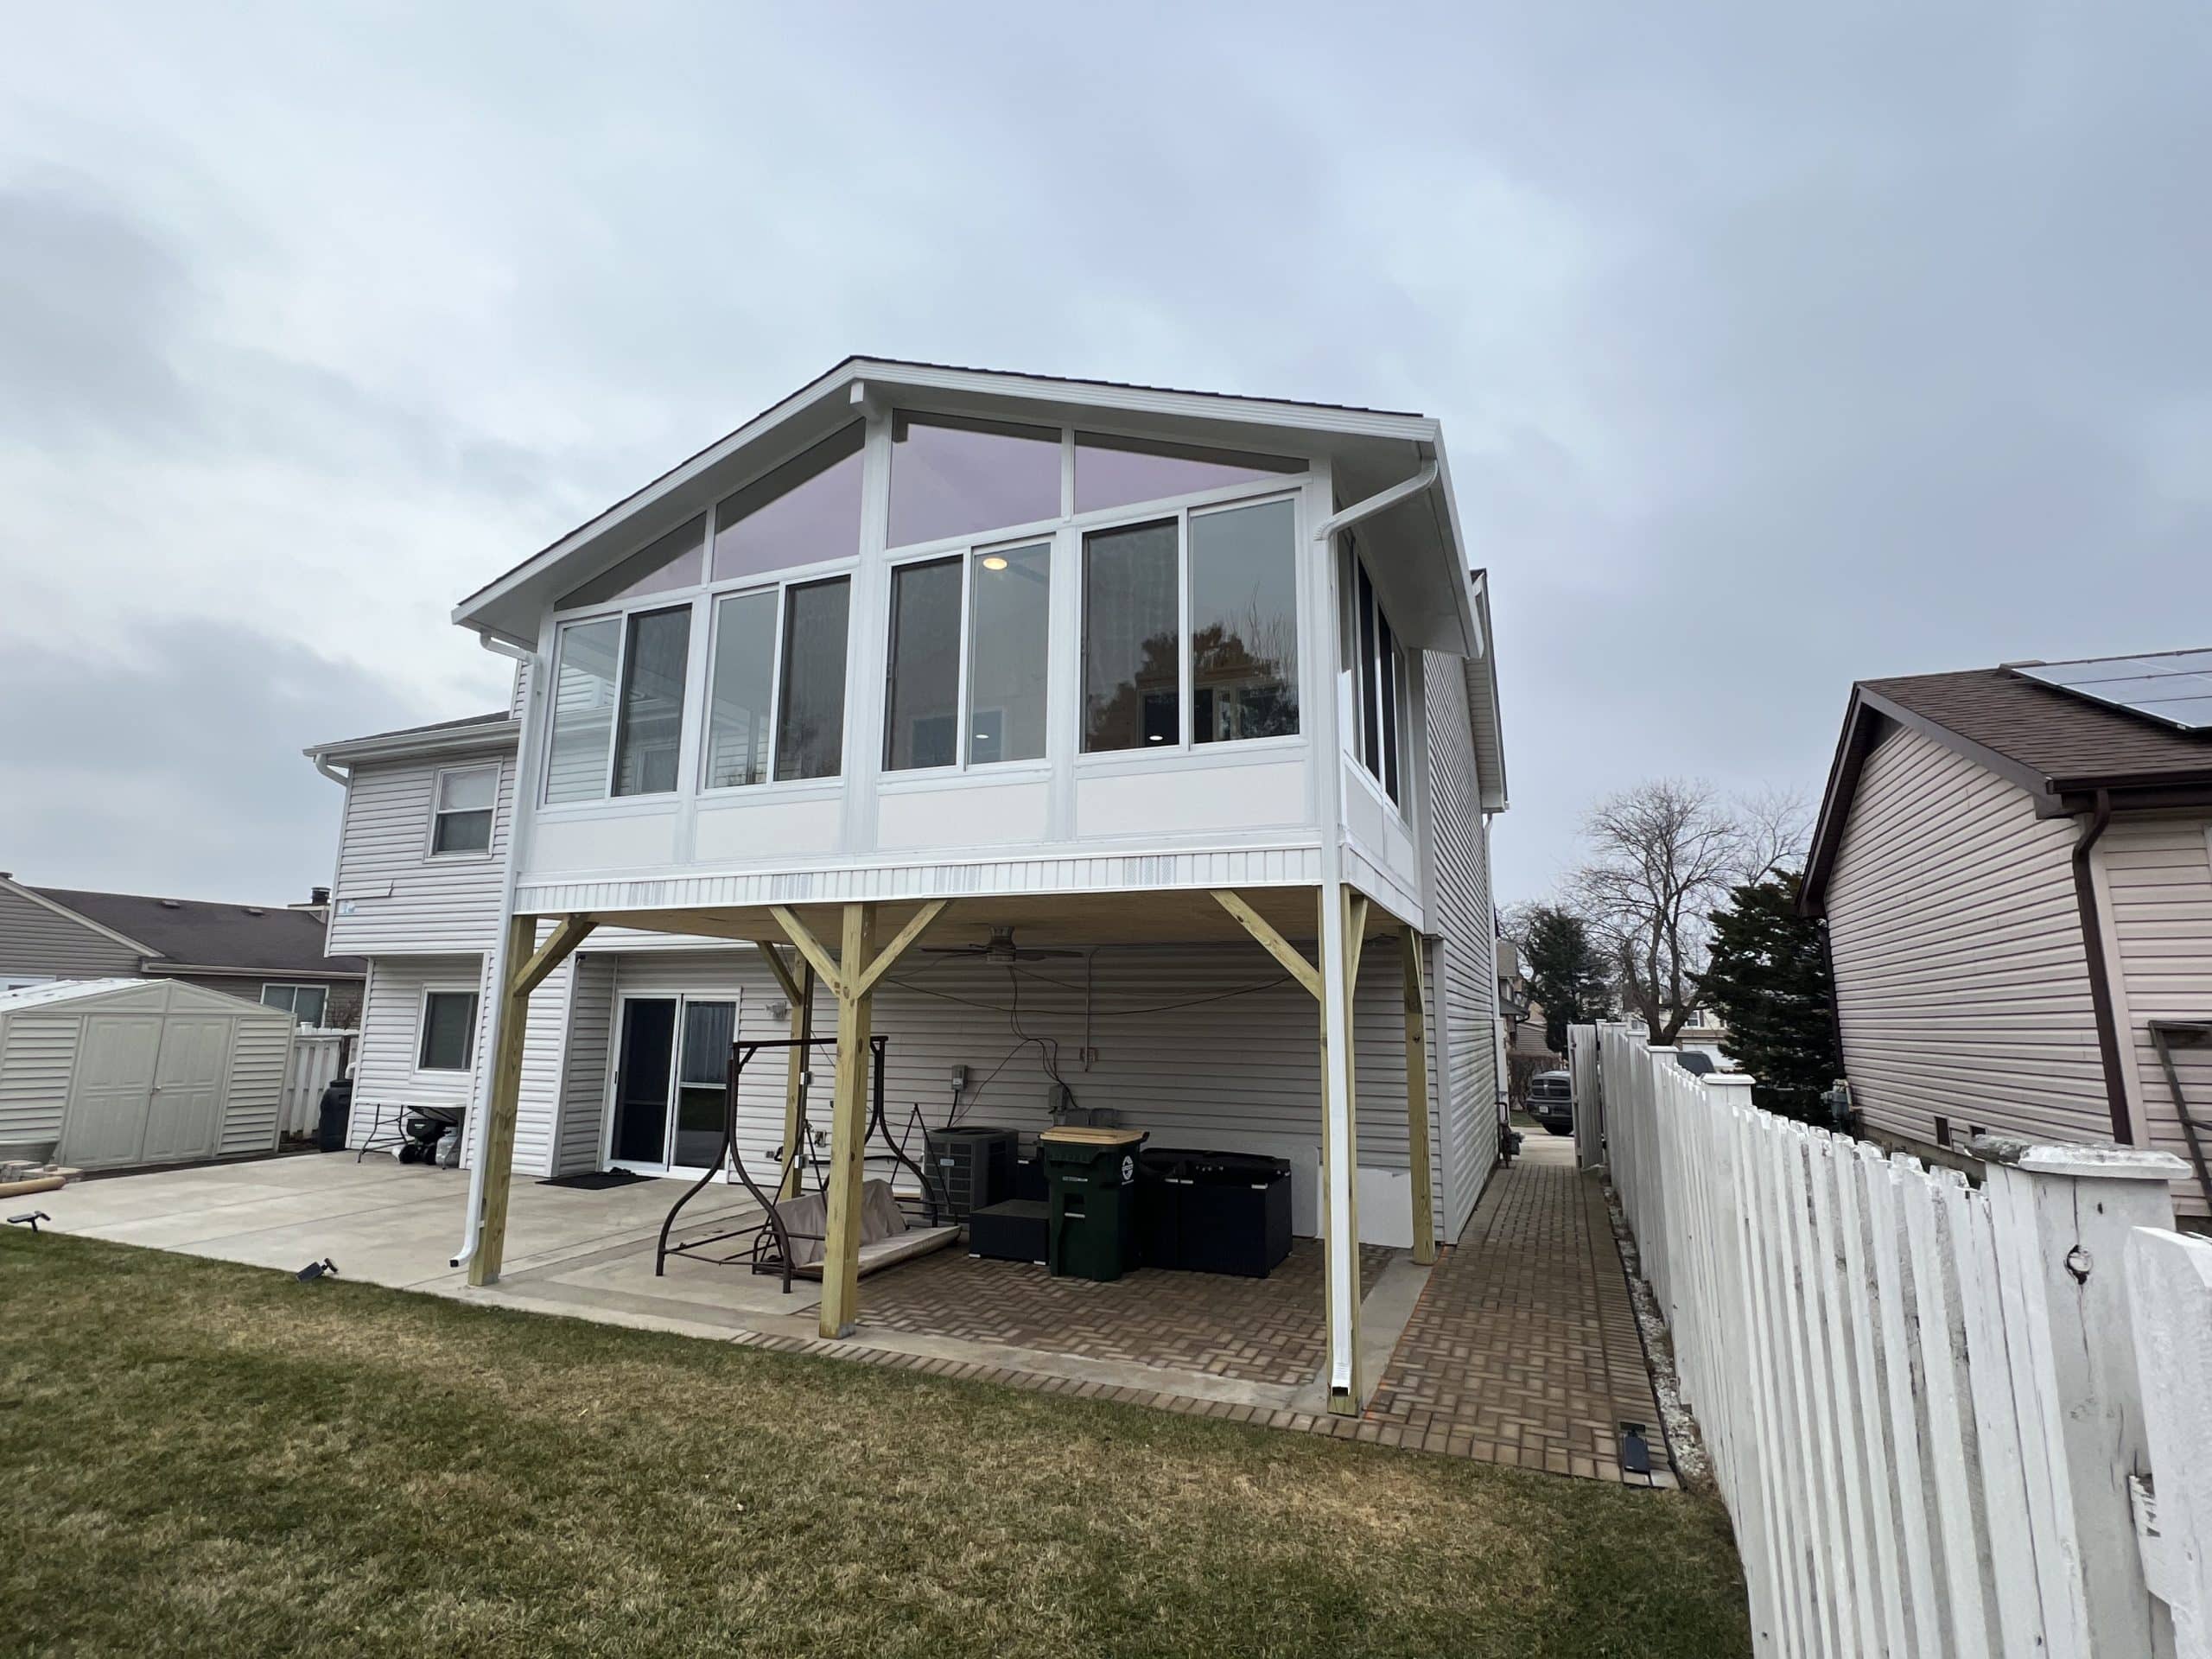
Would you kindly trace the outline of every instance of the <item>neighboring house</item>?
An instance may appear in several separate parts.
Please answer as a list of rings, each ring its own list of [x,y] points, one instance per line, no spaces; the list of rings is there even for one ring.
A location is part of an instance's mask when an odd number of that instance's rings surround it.
[[[0,873],[0,991],[61,979],[173,978],[236,997],[286,1009],[305,1025],[349,1027],[359,1015],[365,963],[359,959],[326,956],[327,893],[321,889],[304,905],[266,906],[33,887]]]
[[[2177,1187],[2177,1208],[2201,1217],[2212,1211],[2183,1115],[2212,1124],[2212,652],[2196,664],[2161,657],[2011,667],[1865,682],[1854,687],[1816,833],[1802,904],[1827,921],[1842,1046],[1854,1103],[1870,1135],[1910,1148],[1959,1150],[1981,1129],[2049,1141],[2156,1146],[2191,1161],[2200,1177]]]
[[[1495,1159],[1496,1008],[1487,820],[1507,803],[1486,588],[1461,546],[1435,421],[1414,416],[853,359],[463,601],[455,620],[523,663],[512,711],[331,745],[310,753],[348,789],[328,946],[371,958],[353,1130],[394,1102],[471,1103],[468,1158],[498,1218],[506,1179],[619,1167],[694,1176],[715,1158],[730,1042],[794,1033],[868,1028],[886,1039],[890,1116],[1039,1130],[1069,1114],[1110,1114],[1161,1143],[1269,1152],[1292,1162],[1295,1230],[1327,1239],[1331,1370],[1339,1404],[1357,1398],[1356,1244],[1456,1237]],[[756,1171],[792,1138],[794,1092],[810,1086],[808,1151],[827,1165],[831,1212],[822,1325],[834,1333],[854,1318],[851,1138],[864,1102],[837,1096],[826,1051],[806,1072],[767,1052],[742,1076],[737,1144]],[[503,1221],[463,1247],[480,1282],[497,1276]]]

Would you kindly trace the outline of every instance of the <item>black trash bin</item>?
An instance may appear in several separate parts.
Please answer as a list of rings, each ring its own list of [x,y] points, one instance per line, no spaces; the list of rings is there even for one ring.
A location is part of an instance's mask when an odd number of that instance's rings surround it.
[[[1183,1242],[1185,1263],[1193,1270],[1263,1278],[1288,1255],[1291,1241],[1291,1165],[1286,1160],[1258,1154],[1218,1153],[1202,1155],[1190,1165],[1190,1184],[1183,1189]]]
[[[1136,1153],[1144,1138],[1144,1132],[1090,1126],[1063,1126],[1040,1134],[1039,1154],[1049,1184],[1047,1258],[1051,1274],[1105,1281],[1117,1280],[1136,1262]]]
[[[317,1143],[320,1150],[326,1153],[341,1151],[345,1148],[350,1117],[353,1082],[351,1077],[340,1077],[327,1084],[320,1099],[317,1130]]]

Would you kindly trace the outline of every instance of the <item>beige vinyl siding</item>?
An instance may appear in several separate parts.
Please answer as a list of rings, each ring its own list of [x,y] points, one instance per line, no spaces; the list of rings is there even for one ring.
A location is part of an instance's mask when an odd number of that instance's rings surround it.
[[[2125,1018],[2137,1100],[2152,1144],[2188,1161],[2188,1146],[2147,1027],[2152,1020],[2212,1021],[2212,820],[2202,817],[2115,817],[2096,850],[2115,952],[2118,1012]],[[2191,1116],[2201,1123],[2212,1120],[2212,1046],[2174,1046],[2176,1068]],[[2212,1211],[2193,1176],[2175,1186],[2176,1206],[2185,1213],[2203,1216]]]
[[[1437,1024],[1446,1028],[1439,1047],[1449,1072],[1440,1090],[1439,1133],[1453,1140],[1436,1158],[1444,1241],[1457,1240],[1496,1159],[1495,923],[1489,870],[1487,832],[1479,810],[1479,790],[1460,659],[1428,652],[1424,665],[1427,679],[1429,791],[1434,860],[1434,890],[1430,898],[1432,931],[1440,937],[1433,950],[1429,988]]]
[[[2037,819],[2027,793],[1919,733],[1897,728],[1868,754],[1826,897],[1843,1046],[1855,1103],[1872,1134],[1927,1143],[1935,1138],[1935,1117],[1946,1116],[1957,1140],[1973,1126],[2056,1141],[2111,1141],[2111,1122],[2069,856],[2079,827],[2071,818]]]
[[[82,1019],[74,1014],[25,1012],[0,1020],[0,1145],[22,1141],[57,1141],[61,1133]]]
[[[357,766],[351,774],[343,818],[328,948],[334,955],[399,955],[488,950],[497,934],[505,858],[512,824],[514,756],[493,749],[479,754]],[[432,857],[428,855],[435,784],[440,771],[495,764],[499,770],[491,849],[487,856]]]
[[[226,1098],[218,1146],[218,1155],[227,1156],[272,1151],[278,1144],[278,1122],[292,1044],[291,1021],[248,1014],[239,1017],[232,1049]]]
[[[0,975],[85,979],[138,976],[141,955],[97,931],[4,887],[0,887]]]

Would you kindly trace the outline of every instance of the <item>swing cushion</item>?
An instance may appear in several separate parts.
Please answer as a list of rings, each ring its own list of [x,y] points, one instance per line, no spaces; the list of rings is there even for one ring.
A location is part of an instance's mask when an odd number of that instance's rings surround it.
[[[944,1246],[957,1235],[957,1227],[909,1229],[887,1180],[871,1178],[861,1184],[860,1268],[862,1274]],[[824,1253],[827,1208],[826,1195],[813,1192],[779,1203],[777,1211],[789,1234],[793,1272],[818,1277]]]

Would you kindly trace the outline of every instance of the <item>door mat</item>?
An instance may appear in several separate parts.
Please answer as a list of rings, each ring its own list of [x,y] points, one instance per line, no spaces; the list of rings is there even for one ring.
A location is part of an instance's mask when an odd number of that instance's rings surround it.
[[[627,1170],[610,1170],[575,1174],[541,1180],[538,1184],[556,1187],[582,1190],[600,1190],[618,1187],[654,1178]]]

